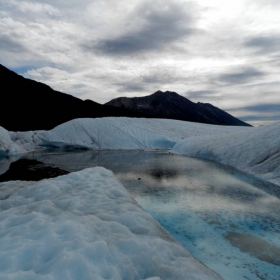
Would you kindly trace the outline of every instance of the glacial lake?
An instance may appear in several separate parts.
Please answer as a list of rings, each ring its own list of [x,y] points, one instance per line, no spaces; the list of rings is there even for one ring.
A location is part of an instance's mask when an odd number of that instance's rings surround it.
[[[0,162],[0,179],[14,178],[22,180],[17,174],[41,173],[46,177],[51,174],[62,174],[95,166],[102,166],[113,171],[116,176],[143,209],[153,216],[156,220],[200,261],[226,279],[267,279],[280,280],[280,188],[267,182],[227,166],[207,161],[174,155],[165,151],[104,151],[54,152],[50,152],[28,154],[23,157],[11,157],[4,162]]]

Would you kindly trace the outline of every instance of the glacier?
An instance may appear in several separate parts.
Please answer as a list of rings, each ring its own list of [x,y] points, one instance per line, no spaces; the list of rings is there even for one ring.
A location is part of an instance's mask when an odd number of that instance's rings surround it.
[[[27,182],[21,181],[1,183],[0,204],[0,279],[42,279],[46,280],[67,279],[154,279],[221,279],[218,275],[196,260],[147,213],[131,198],[123,186],[114,178],[113,173],[103,168],[92,168],[39,182]],[[236,167],[280,185],[280,122],[260,128],[219,126],[171,120],[158,119],[103,118],[101,119],[76,119],[48,131],[10,132],[0,127],[0,171],[5,172],[12,161],[11,154],[19,158],[23,154],[53,148],[57,149],[130,150],[143,150],[168,149],[172,153],[215,161]]]
[[[233,166],[252,174],[257,175],[275,184],[280,185],[280,124],[279,122],[266,126],[250,129],[246,131],[242,131],[229,134],[211,135],[204,137],[196,137],[193,142],[192,139],[188,139],[177,142],[172,151],[177,154],[202,158]]]
[[[60,125],[49,131],[13,132],[9,132],[2,128],[0,130],[0,156],[34,151],[47,148],[82,149],[138,149],[142,150],[157,149],[170,149],[172,153],[211,160],[230,165],[245,171],[256,175],[276,184],[280,185],[280,168],[279,164],[280,156],[280,123],[276,123],[268,126],[255,128],[246,127],[219,126],[173,120],[159,119],[149,119],[117,118],[111,117],[109,118],[85,119],[76,119]]]
[[[27,151],[31,151],[40,147],[71,148],[100,149],[170,149],[179,141],[194,135],[205,136],[230,133],[233,131],[245,130],[247,128],[231,127],[221,127],[202,124],[198,125],[194,123],[179,121],[160,119],[144,119],[122,118],[98,118],[96,119],[76,119],[63,124],[49,131],[21,132],[10,132],[11,140]]]
[[[14,279],[23,280],[50,280],[73,279],[86,280],[93,279],[97,280],[106,279],[122,280],[137,279],[157,280],[164,279],[223,279],[199,262],[162,228],[158,222],[142,209],[110,171],[100,167],[95,167],[61,176],[54,179],[48,179],[37,182],[25,182],[21,181],[1,183],[0,202],[0,279],[10,280]]]
[[[4,157],[7,155],[12,155],[26,152],[26,148],[25,150],[21,145],[16,144],[13,140],[12,142],[9,132],[5,129],[0,126],[0,158]]]

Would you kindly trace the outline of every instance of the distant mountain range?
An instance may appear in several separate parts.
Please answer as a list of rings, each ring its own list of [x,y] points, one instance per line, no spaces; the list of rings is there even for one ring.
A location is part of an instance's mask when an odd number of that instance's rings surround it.
[[[208,103],[195,103],[180,95],[174,92],[166,91],[167,92],[158,91],[151,95],[143,97],[136,97],[130,98],[124,97],[116,98],[105,104],[118,108],[127,109],[132,112],[144,115],[147,117],[158,118],[173,119],[186,121],[220,125],[245,126],[250,126],[250,125],[234,117],[222,110]]]
[[[8,130],[13,131],[48,130],[53,128],[58,125],[73,119],[80,118],[91,118],[113,116],[139,117],[138,114],[130,111],[99,104],[93,101],[89,100],[84,101],[80,99],[64,93],[56,91],[44,84],[23,77],[0,65],[1,89],[1,94],[0,98],[2,106],[0,113],[0,125]]]
[[[102,105],[90,100],[83,100],[61,92],[56,91],[44,84],[23,77],[6,68],[0,64],[1,89],[1,94],[0,98],[2,106],[0,113],[0,125],[8,130],[13,131],[48,130],[53,128],[58,125],[73,119],[80,118],[86,118],[107,117],[111,116],[120,117],[134,117],[163,118],[222,125],[230,125],[247,126],[249,125],[239,120],[210,104],[194,103],[174,92],[157,92],[149,96],[136,98],[128,98],[122,97],[113,100],[104,105]]]

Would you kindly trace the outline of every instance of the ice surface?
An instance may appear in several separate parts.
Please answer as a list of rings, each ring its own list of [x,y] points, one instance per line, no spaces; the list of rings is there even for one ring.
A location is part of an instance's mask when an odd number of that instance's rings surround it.
[[[245,131],[244,130],[236,133],[220,135],[218,134],[205,137],[206,136],[201,136],[191,139],[182,140],[176,144],[172,151],[180,154],[208,159],[237,167],[241,169],[261,176],[266,179],[279,185],[280,185],[280,123],[270,125],[256,128]]]
[[[11,155],[14,154],[21,153],[25,151],[22,147],[18,145],[13,141],[11,139],[8,131],[1,127],[0,128],[0,158],[4,157],[9,154]]]
[[[26,149],[31,150],[38,148],[39,146],[63,148],[76,148],[99,149],[169,149],[173,147],[177,141],[197,135],[201,136],[229,133],[234,131],[247,130],[251,128],[229,127],[224,127],[186,122],[173,120],[157,119],[116,118],[99,118],[94,119],[75,119],[59,126],[50,131],[28,132],[11,132],[11,139]]]
[[[32,182],[12,182],[0,184],[1,188],[0,213],[0,279],[37,279],[55,280],[68,279],[110,279],[114,280],[139,279],[222,279],[196,260],[165,231],[161,227],[158,222],[140,208],[136,202],[132,199],[126,190],[114,177],[111,171],[99,167],[92,168],[36,183]]]
[[[74,148],[96,149],[172,149],[173,152],[184,155],[204,158],[231,165],[258,175],[279,185],[280,183],[280,123],[258,128],[223,126],[219,126],[179,121],[174,120],[156,119],[112,118],[95,119],[76,119],[61,125],[49,131],[21,132],[10,132],[10,137],[6,130],[1,129],[0,155],[8,154],[25,151],[32,151],[40,149],[44,147],[65,148],[76,149]]]

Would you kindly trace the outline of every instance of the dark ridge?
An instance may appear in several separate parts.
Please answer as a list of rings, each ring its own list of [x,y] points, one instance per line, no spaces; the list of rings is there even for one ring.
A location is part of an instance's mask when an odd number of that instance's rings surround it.
[[[221,125],[249,126],[249,125],[210,104],[194,103],[182,96],[174,92],[167,91],[167,92],[158,91],[149,96],[129,98],[121,97],[113,100],[104,105],[102,105],[90,100],[82,100],[73,96],[54,90],[50,87],[42,83],[33,80],[27,79],[11,71],[0,64],[1,90],[1,98],[3,106],[0,112],[0,125],[10,131],[49,130],[61,124],[77,118],[126,117],[162,118]]]
[[[114,99],[105,104],[118,108],[127,109],[136,113],[145,115],[146,117],[159,118],[171,119],[194,122],[202,123],[219,125],[242,126],[250,126],[250,125],[234,117],[222,110],[207,103],[195,103],[180,95],[175,92],[166,91],[166,92],[158,91],[151,95],[143,97],[136,97],[132,98],[122,97]]]
[[[61,92],[53,90],[52,88],[42,83],[27,79],[19,75],[0,65],[1,89],[1,99],[2,109],[0,112],[0,125],[8,130],[13,131],[48,130],[67,121],[78,118],[92,118],[113,116],[118,117],[122,116],[133,117],[141,117],[138,113],[131,112],[127,110],[99,104],[90,100],[83,100]]]

